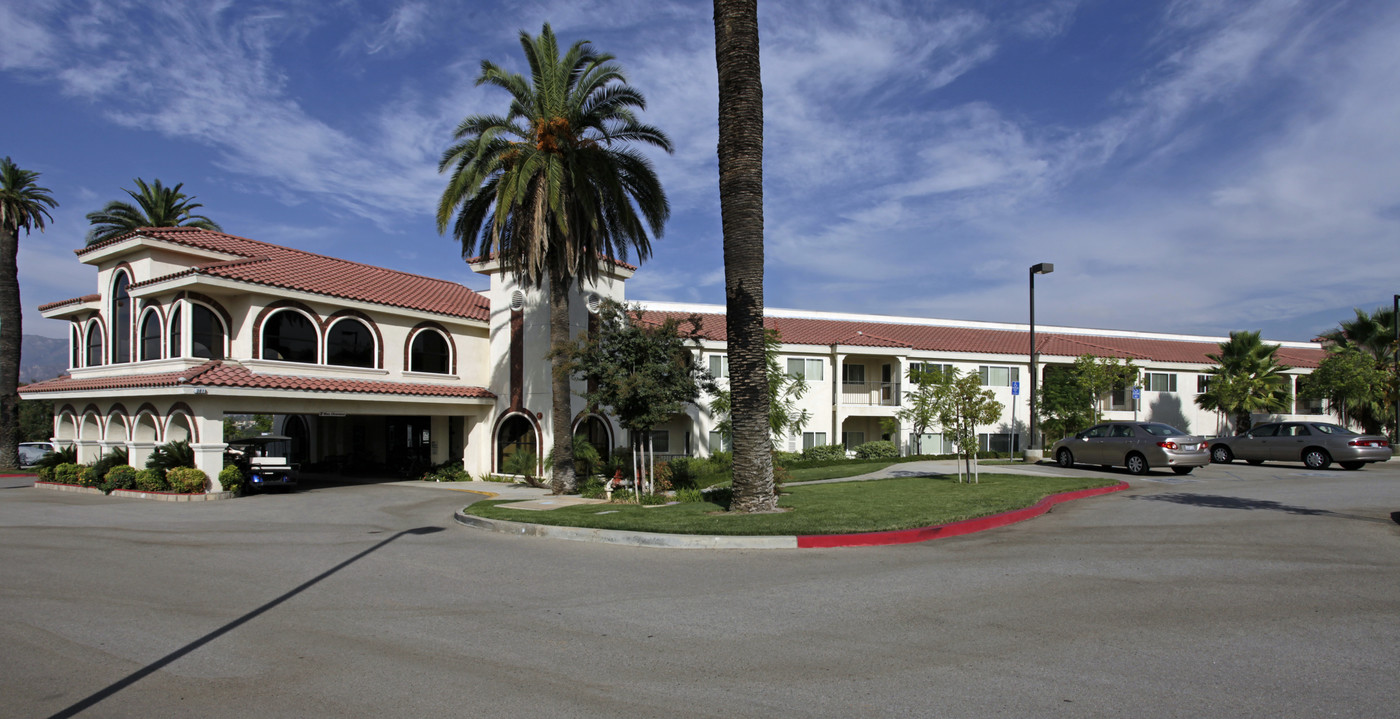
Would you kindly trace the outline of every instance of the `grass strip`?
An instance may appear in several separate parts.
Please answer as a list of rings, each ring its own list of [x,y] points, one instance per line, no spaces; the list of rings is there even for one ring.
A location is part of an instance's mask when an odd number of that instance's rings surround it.
[[[959,484],[954,477],[940,475],[794,487],[786,489],[778,504],[788,512],[758,515],[732,515],[712,503],[690,503],[651,508],[625,504],[583,505],[544,511],[523,511],[500,506],[510,502],[488,499],[465,507],[465,513],[487,518],[551,525],[681,534],[718,535],[816,535],[897,530],[932,526],[1024,508],[1052,494],[1117,484],[1115,479],[983,474],[980,484]]]

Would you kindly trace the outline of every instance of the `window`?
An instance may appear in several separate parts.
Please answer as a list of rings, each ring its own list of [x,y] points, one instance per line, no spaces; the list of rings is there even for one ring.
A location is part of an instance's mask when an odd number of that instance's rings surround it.
[[[926,433],[921,436],[910,433],[909,438],[911,453],[926,455],[938,455],[952,452],[951,448],[945,449],[942,433]]]
[[[1296,379],[1294,396],[1295,402],[1294,414],[1323,414],[1327,412],[1325,400],[1318,398],[1304,398],[1308,375],[1298,375]]]
[[[298,312],[290,310],[275,311],[263,326],[262,359],[316,364],[317,360],[317,333],[310,319]]]
[[[505,420],[502,424],[497,437],[497,471],[503,471],[508,459],[519,452],[536,453],[535,431],[532,425],[525,417],[518,415],[513,415]]]
[[[88,326],[86,341],[86,362],[85,366],[99,366],[103,364],[103,339],[99,322],[93,321]]]
[[[347,318],[338,321],[328,330],[327,343],[327,364],[342,366],[370,368],[375,367],[375,343],[370,329],[362,321]]]
[[[83,355],[83,343],[79,328],[74,325],[70,334],[70,347],[71,351],[70,362],[70,368],[76,368],[81,366]]]
[[[182,317],[180,308],[176,307],[173,311],[169,320],[169,336],[167,354],[168,357],[183,357],[182,336]]]
[[[844,364],[842,367],[842,377],[843,383],[850,384],[865,384],[865,366],[858,364]]]
[[[730,376],[729,367],[729,363],[727,355],[714,354],[709,356],[709,366],[711,375],[716,378],[727,378]]]
[[[140,326],[140,336],[139,359],[143,361],[161,359],[161,330],[159,313],[152,310],[144,314]]]
[[[917,378],[920,373],[940,373],[945,375],[951,373],[954,368],[952,364],[932,363],[910,363],[908,372],[911,382],[917,383]]]
[[[1197,375],[1197,393],[1200,394],[1208,392],[1211,378],[1211,375],[1205,374]]]
[[[202,305],[193,304],[191,319],[192,325],[191,337],[192,341],[191,356],[209,359],[224,359],[225,331],[222,321],[213,310]]]
[[[823,361],[819,359],[807,359],[791,358],[787,360],[787,374],[797,377],[802,377],[808,380],[817,381],[823,381]]]
[[[983,386],[1005,386],[1009,387],[1012,382],[1019,382],[1019,368],[1003,366],[979,366],[979,375]]]
[[[1177,375],[1173,373],[1159,373],[1149,372],[1144,374],[1143,379],[1143,387],[1145,391],[1160,392],[1177,392]]]
[[[669,430],[652,430],[650,434],[650,448],[652,452],[663,454],[670,454],[669,439]]]
[[[711,431],[709,434],[709,450],[711,454],[719,451],[728,452],[732,451],[732,439],[725,437],[720,431]]]
[[[865,443],[865,432],[842,432],[842,444],[848,450],[853,450],[858,446]]]
[[[823,446],[827,444],[826,437],[826,433],[822,432],[803,432],[803,451],[816,446]]]
[[[414,337],[410,350],[410,371],[443,374],[450,373],[450,361],[449,346],[443,335],[435,330],[425,330],[420,332]]]
[[[1019,436],[1008,433],[978,433],[979,451],[1003,453],[1010,453],[1019,451]]]
[[[1128,425],[1114,425],[1112,431],[1111,436],[1115,438],[1131,438],[1135,436],[1135,433],[1132,427]]]
[[[130,280],[128,275],[124,272],[119,272],[113,287],[112,326],[113,338],[113,363],[126,363],[131,361],[132,310],[129,289]]]

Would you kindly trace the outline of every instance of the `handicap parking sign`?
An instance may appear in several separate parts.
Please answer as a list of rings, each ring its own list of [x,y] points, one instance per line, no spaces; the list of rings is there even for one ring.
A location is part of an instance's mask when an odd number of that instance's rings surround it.
[[[1011,381],[1011,394],[1018,397],[1020,388],[1020,381]]]
[[[1132,390],[1132,398],[1136,400],[1141,398],[1141,387],[1133,387]]]

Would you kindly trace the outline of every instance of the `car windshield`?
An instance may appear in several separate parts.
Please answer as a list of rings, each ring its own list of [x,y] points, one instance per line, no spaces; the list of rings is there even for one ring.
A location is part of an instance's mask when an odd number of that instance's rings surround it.
[[[1149,423],[1138,425],[1151,435],[1162,437],[1187,435],[1188,433],[1169,425],[1158,423]]]
[[[1320,432],[1324,434],[1353,435],[1357,433],[1343,427],[1334,424],[1316,423],[1311,425]]]

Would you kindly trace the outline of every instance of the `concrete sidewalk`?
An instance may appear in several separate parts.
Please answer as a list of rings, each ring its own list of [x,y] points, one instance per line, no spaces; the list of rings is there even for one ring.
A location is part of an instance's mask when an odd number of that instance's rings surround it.
[[[893,464],[880,470],[862,475],[829,479],[792,482],[785,482],[783,486],[797,486],[815,484],[873,480],[878,479],[935,475],[958,475],[960,463],[953,460],[928,460]],[[983,463],[978,465],[979,474],[1011,474],[1031,476],[1064,476],[1064,471],[1054,464],[1028,464],[1021,463],[999,464],[989,464]]]

